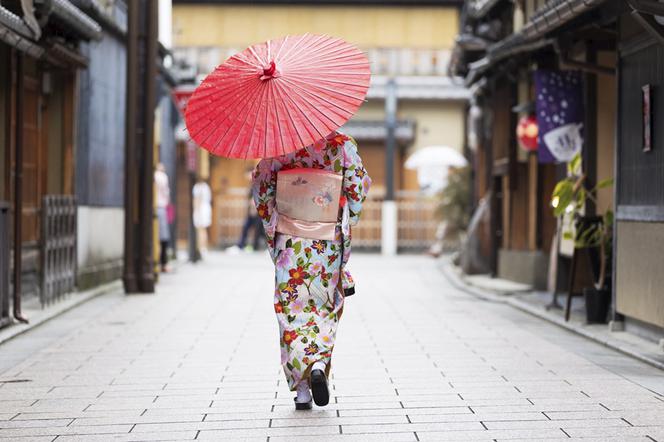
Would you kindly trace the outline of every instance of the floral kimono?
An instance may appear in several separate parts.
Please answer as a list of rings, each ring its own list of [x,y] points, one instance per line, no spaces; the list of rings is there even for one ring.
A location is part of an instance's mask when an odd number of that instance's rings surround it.
[[[337,325],[343,311],[344,297],[339,289],[341,242],[343,237],[343,261],[345,265],[350,255],[351,245],[350,225],[357,224],[371,181],[358,154],[356,142],[351,138],[338,132],[334,132],[325,139],[299,151],[279,157],[262,160],[255,169],[253,179],[253,198],[264,225],[269,251],[276,268],[274,306],[280,329],[281,360],[290,389],[294,392],[300,382],[307,380],[312,366],[317,361],[325,362],[329,376],[330,360],[334,345]],[[336,237],[334,241],[302,238],[275,232],[279,215],[276,210],[276,193],[277,171],[296,168],[310,168],[326,170],[341,174],[345,171],[342,188],[343,214],[336,227]],[[350,280],[350,274],[341,279]]]

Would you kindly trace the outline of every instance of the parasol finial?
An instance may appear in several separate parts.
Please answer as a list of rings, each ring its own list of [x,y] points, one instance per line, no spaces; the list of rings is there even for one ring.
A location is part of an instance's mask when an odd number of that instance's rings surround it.
[[[278,76],[277,74],[276,65],[274,61],[271,61],[269,66],[263,69],[263,75],[259,78],[263,81],[274,78]]]

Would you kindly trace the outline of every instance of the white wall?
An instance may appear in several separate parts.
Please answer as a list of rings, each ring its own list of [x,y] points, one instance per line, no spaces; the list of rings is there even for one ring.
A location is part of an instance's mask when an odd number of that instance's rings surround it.
[[[86,268],[120,260],[123,258],[124,238],[124,208],[79,206],[78,211],[78,265],[81,270]]]

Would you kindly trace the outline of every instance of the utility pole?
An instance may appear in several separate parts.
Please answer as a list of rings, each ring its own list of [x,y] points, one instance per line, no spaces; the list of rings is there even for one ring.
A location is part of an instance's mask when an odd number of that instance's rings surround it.
[[[386,85],[385,108],[386,144],[385,197],[382,206],[381,250],[383,255],[388,256],[396,255],[397,251],[398,229],[398,211],[397,204],[395,200],[395,185],[394,170],[396,150],[397,98],[397,86],[394,78],[390,78]]]
[[[132,0],[128,4],[127,65],[127,100],[126,123],[125,164],[125,241],[123,282],[126,293],[154,293],[153,223],[154,127],[154,112],[156,105],[157,50],[158,42],[158,2],[150,0]]]

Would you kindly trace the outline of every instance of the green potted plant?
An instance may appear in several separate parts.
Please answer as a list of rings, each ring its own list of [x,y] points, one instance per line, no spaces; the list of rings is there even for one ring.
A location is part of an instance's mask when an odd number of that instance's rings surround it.
[[[594,287],[584,288],[583,292],[586,302],[586,314],[588,323],[605,322],[611,298],[611,277],[610,272],[612,251],[614,214],[612,210],[608,209],[594,217],[586,217],[584,213],[587,202],[593,202],[597,208],[597,190],[614,185],[612,178],[600,181],[593,189],[587,189],[585,185],[586,176],[582,171],[580,154],[577,154],[568,164],[568,176],[557,183],[552,194],[551,203],[555,217],[569,216],[572,220],[571,227],[563,232],[563,237],[574,241],[575,248],[582,249],[590,249],[591,257],[597,256],[592,265],[593,271]]]
[[[438,242],[434,245],[435,251],[430,250],[430,253],[436,256],[443,252],[444,243],[450,244],[452,249],[458,249],[459,245],[470,220],[470,204],[471,200],[470,171],[469,167],[449,168],[447,185],[437,196],[437,205],[435,213],[436,217],[442,222],[442,227],[437,234]]]

